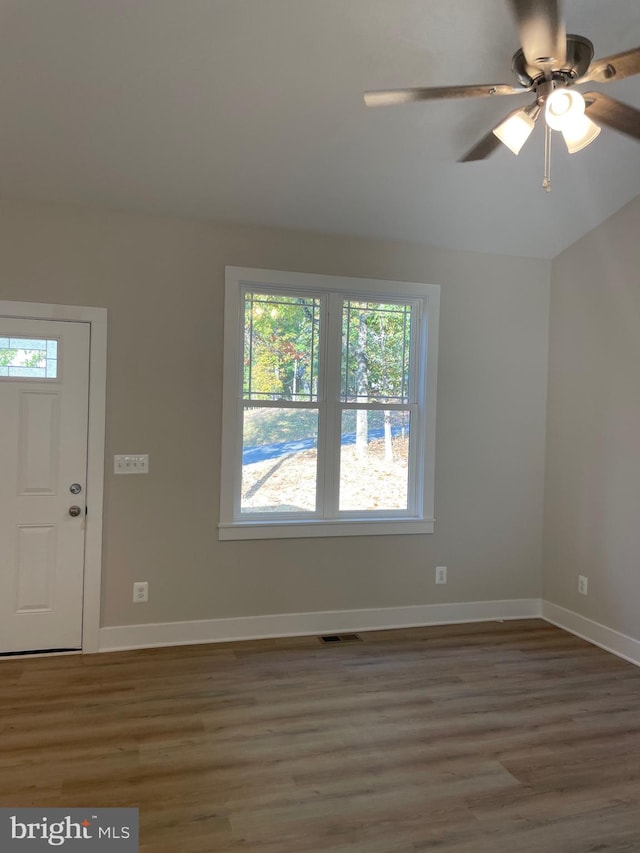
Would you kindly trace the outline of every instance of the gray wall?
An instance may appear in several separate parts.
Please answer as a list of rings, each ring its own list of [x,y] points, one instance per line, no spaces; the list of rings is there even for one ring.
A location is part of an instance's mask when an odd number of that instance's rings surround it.
[[[4,299],[100,306],[109,308],[109,348],[103,618],[104,626],[261,614],[532,597],[540,595],[550,264],[546,261],[452,252],[415,246],[77,209],[0,202],[0,297]],[[223,277],[225,264],[322,273],[425,281],[442,285],[436,464],[436,531],[435,535],[219,543],[217,536],[219,494]],[[150,474],[145,477],[113,477],[113,453],[150,452]],[[132,580],[150,581],[150,603],[131,605]],[[434,566],[449,566],[449,585],[434,587]]]
[[[640,640],[640,197],[634,201],[555,259],[553,263],[551,295],[543,591],[544,598]],[[577,595],[577,574],[588,576],[588,597]]]

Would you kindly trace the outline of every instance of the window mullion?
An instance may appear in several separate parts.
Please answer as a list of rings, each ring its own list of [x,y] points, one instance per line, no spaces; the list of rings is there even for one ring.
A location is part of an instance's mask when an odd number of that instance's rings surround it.
[[[322,447],[322,460],[319,466],[320,476],[322,480],[323,501],[319,508],[324,518],[336,518],[338,513],[339,463],[341,428],[340,420],[341,408],[339,404],[342,337],[342,298],[340,294],[328,294],[324,341],[323,364],[325,366],[323,388],[324,393],[320,424]]]

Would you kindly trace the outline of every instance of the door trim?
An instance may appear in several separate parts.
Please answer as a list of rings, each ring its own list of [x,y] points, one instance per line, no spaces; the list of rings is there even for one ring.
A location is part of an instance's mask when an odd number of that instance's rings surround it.
[[[106,401],[107,341],[107,308],[102,308],[8,301],[0,301],[0,316],[24,319],[83,322],[90,324],[89,406],[88,419],[87,474],[86,492],[88,511],[85,536],[82,653],[96,653],[99,648],[103,519]]]

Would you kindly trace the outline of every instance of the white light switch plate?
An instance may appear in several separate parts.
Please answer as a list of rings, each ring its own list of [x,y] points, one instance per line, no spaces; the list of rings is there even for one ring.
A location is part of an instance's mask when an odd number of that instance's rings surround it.
[[[148,454],[127,454],[123,455],[114,455],[114,474],[146,474],[149,470],[149,458]]]

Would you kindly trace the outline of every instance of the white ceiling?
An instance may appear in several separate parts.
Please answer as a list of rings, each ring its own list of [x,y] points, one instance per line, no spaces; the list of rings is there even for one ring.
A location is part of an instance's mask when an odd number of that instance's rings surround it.
[[[606,128],[589,148],[570,157],[559,140],[553,151],[551,194],[542,191],[543,135],[540,125],[517,159],[504,147],[485,162],[461,164],[456,161],[505,114],[531,96],[417,104],[380,109],[366,109],[361,95],[365,89],[407,86],[514,82],[509,65],[519,42],[506,0],[36,0],[2,0],[0,7],[0,197],[100,205],[123,209],[395,239],[453,248],[551,258],[640,193],[640,143]],[[628,0],[567,0],[564,6],[567,30],[590,37],[599,57],[640,45],[640,1]],[[640,75],[605,86],[589,85],[640,108]]]

